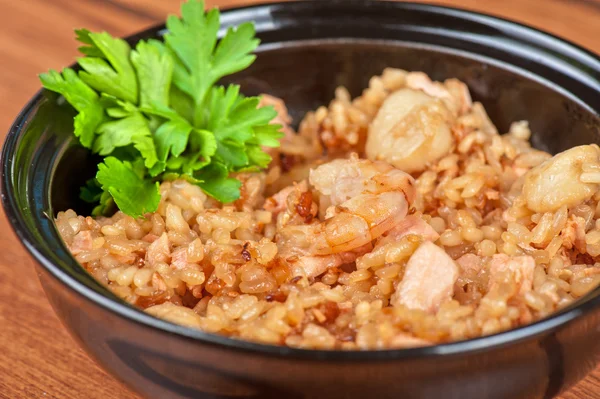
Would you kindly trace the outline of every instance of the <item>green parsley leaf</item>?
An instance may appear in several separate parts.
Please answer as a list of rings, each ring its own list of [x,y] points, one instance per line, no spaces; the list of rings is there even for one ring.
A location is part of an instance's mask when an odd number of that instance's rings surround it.
[[[224,76],[238,72],[247,68],[255,61],[256,56],[251,54],[258,46],[260,41],[254,37],[255,33],[255,29],[253,23],[244,23],[236,28],[229,28],[226,34],[219,43],[213,57],[212,66],[212,72],[216,79],[216,81]]]
[[[97,47],[95,45],[93,41],[90,36],[92,32],[86,29],[75,29],[76,36],[76,40],[83,44],[78,49],[81,53],[88,56],[102,58],[103,54],[101,50]]]
[[[118,147],[123,147],[132,144],[140,153],[144,159],[146,168],[151,168],[158,160],[151,131],[149,129],[147,120],[140,112],[134,112],[125,117],[106,122],[99,126],[98,131],[99,134],[94,144],[94,151],[102,155],[109,155]]]
[[[39,75],[40,80],[45,88],[59,93],[79,112],[74,121],[74,133],[79,139],[82,145],[87,148],[91,148],[94,138],[96,129],[104,119],[104,112],[99,100],[97,93],[84,83],[71,68],[65,68],[61,74],[54,70]]]
[[[182,91],[176,86],[173,85],[170,92],[170,103],[171,107],[178,115],[182,117],[190,123],[193,123],[194,105],[192,98]]]
[[[261,169],[268,167],[268,166],[272,160],[271,156],[263,151],[261,147],[256,145],[246,145],[246,152],[249,159],[249,164],[257,167]]]
[[[249,23],[242,24],[236,29],[229,29],[217,46],[217,36],[220,14],[216,8],[204,13],[204,1],[198,1],[192,0],[182,5],[181,18],[170,16],[167,20],[166,26],[169,31],[165,36],[165,41],[167,45],[179,58],[181,65],[176,65],[174,72],[174,83],[184,92],[193,97],[195,106],[193,120],[195,127],[203,127],[205,114],[204,103],[210,87],[223,77],[247,68],[254,61],[255,56],[250,53],[255,50],[259,43],[258,39],[254,38],[255,31],[253,25]]]
[[[184,174],[192,174],[196,171],[201,169],[211,163],[212,159],[216,152],[218,143],[211,132],[204,130],[199,130],[195,129],[191,131],[190,138],[190,146],[192,150],[187,151],[187,154],[169,158],[166,165],[168,170],[173,171],[178,170]]]
[[[138,87],[136,73],[129,59],[131,49],[128,43],[122,39],[114,38],[105,32],[97,33],[87,32],[84,36],[80,36],[84,43],[89,45],[83,49],[88,56],[78,59],[78,63],[84,69],[78,73],[82,80],[95,90],[112,95],[122,100],[134,103],[138,102]],[[90,53],[96,55],[90,57]]]
[[[231,203],[240,198],[240,192],[241,182],[237,179],[228,177],[228,168],[224,165],[217,162],[212,162],[212,163],[194,174],[193,177],[199,181],[198,185],[200,186],[205,193],[223,203]]]
[[[170,120],[160,126],[155,133],[154,138],[156,145],[158,161],[150,171],[151,176],[156,176],[164,171],[166,167],[166,162],[170,152],[176,157],[182,154],[186,147],[192,127],[187,122],[180,120]]]
[[[196,165],[197,170],[198,169],[208,164],[217,151],[217,141],[213,133],[207,130],[201,129],[195,129],[192,133],[190,140],[192,149],[197,154],[196,158],[198,162]]]
[[[226,90],[223,86],[215,87],[211,90],[210,97],[207,103],[208,106],[206,111],[208,115],[206,119],[206,128],[212,131],[216,131],[220,127],[228,123],[228,116],[235,104],[240,101],[239,85],[229,85]]]
[[[140,90],[140,107],[149,106],[167,108],[169,103],[170,91],[174,62],[171,56],[154,45],[147,42],[141,41],[131,53],[131,61],[136,69]]]
[[[227,116],[227,123],[214,128],[215,136],[220,140],[230,138],[239,142],[245,142],[253,136],[253,127],[257,125],[262,125],[266,124],[274,118],[278,114],[272,106],[257,108],[260,100],[258,97],[252,97],[244,98],[240,96],[237,102],[232,108]]]
[[[80,198],[86,202],[91,203],[95,203],[99,201],[101,196],[104,191],[102,189],[100,185],[95,178],[87,180],[84,186],[80,190]]]
[[[280,143],[280,139],[285,135],[281,131],[281,125],[275,124],[266,124],[266,125],[253,126],[254,137],[248,142],[250,143],[266,147],[279,147]]]
[[[280,126],[269,124],[277,114],[272,107],[258,107],[260,98],[243,96],[238,85],[221,86],[216,84],[223,77],[248,67],[256,59],[252,53],[259,44],[253,25],[248,23],[230,29],[218,40],[220,13],[215,9],[204,12],[204,1],[190,0],[182,5],[181,17],[168,17],[165,42],[153,39],[139,41],[133,50],[126,41],[110,36],[107,32],[95,33],[85,29],[76,30],[77,40],[82,44],[79,50],[85,56],[77,60],[82,69],[79,73],[67,68],[61,73],[51,71],[39,76],[45,88],[60,93],[79,112],[74,121],[75,134],[84,146],[105,157],[96,176],[81,189],[81,199],[100,204],[93,210],[94,215],[108,214],[116,204],[124,213],[137,217],[156,210],[160,199],[157,187],[160,181],[181,178],[198,185],[209,195],[225,204],[239,199],[241,182],[229,175],[242,171],[257,171],[268,166],[272,158],[263,151],[263,147],[277,147],[281,137]]]
[[[96,178],[94,178],[87,181],[85,186],[81,187],[80,194],[80,198],[86,202],[91,203],[99,203],[92,211],[92,216],[109,216],[113,212],[114,204],[113,198],[109,192],[102,189]]]
[[[92,212],[92,216],[109,216],[115,212],[116,205],[112,196],[109,191],[103,191],[99,199],[99,204],[93,208]]]
[[[184,68],[179,65],[175,68],[175,83],[182,90],[197,100],[197,105],[201,105],[207,91],[216,81],[211,75],[210,71],[212,56],[217,40],[217,35],[219,27],[219,12],[216,8],[204,13],[204,1],[189,1],[181,6],[181,18],[174,16],[169,16],[166,23],[168,31],[164,38],[167,45],[179,58]]]
[[[114,157],[109,156],[105,158],[103,163],[99,164],[96,178],[104,190],[108,191],[121,211],[135,218],[142,217],[145,213],[152,212],[156,210],[160,201],[159,183],[140,177],[139,174],[129,162],[123,162]]]
[[[244,144],[231,140],[226,140],[224,141],[219,141],[217,147],[216,156],[220,162],[227,166],[231,170],[235,170],[243,167],[247,165],[249,161]]]

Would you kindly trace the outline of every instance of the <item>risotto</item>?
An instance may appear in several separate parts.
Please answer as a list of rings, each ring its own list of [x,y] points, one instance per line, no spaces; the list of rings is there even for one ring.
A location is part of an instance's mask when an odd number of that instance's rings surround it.
[[[578,146],[555,156],[530,147],[527,121],[515,121],[508,132],[500,135],[480,103],[472,102],[466,84],[454,79],[434,83],[423,73],[389,69],[372,78],[363,94],[353,100],[345,88],[337,88],[333,102],[306,115],[295,132],[283,101],[265,94],[263,104],[275,105],[285,135],[279,148],[268,149],[274,160],[265,172],[236,174],[242,184],[240,200],[224,205],[205,195],[199,187],[182,180],[161,183],[159,210],[137,220],[120,212],[109,218],[79,216],[72,210],[59,213],[55,222],[70,251],[88,272],[120,298],[154,316],[178,324],[236,338],[270,344],[304,348],[359,350],[425,346],[487,335],[524,325],[545,317],[589,292],[600,283],[600,148],[595,145]]]

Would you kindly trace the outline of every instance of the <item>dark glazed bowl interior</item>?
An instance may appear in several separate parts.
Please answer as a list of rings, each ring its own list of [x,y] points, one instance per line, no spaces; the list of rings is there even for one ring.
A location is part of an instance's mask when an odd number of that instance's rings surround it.
[[[304,113],[330,101],[337,86],[344,85],[356,96],[368,85],[369,78],[387,67],[424,71],[436,80],[454,77],[467,83],[475,100],[481,101],[500,131],[506,131],[511,122],[525,119],[530,122],[535,147],[555,153],[580,144],[599,142],[600,81],[600,61],[595,55],[547,34],[507,21],[465,11],[419,4],[340,0],[273,4],[230,10],[222,13],[223,29],[253,19],[262,42],[257,60],[252,67],[228,80],[241,84],[245,94],[269,93],[284,99],[297,123]],[[302,381],[302,365],[331,364],[394,362],[458,360],[460,356],[490,353],[496,356],[508,347],[533,343],[543,349],[547,370],[535,381],[524,381],[510,392],[518,397],[526,392],[553,394],[580,378],[594,363],[588,359],[599,351],[598,334],[594,326],[598,323],[599,300],[598,289],[574,305],[544,320],[525,327],[483,338],[419,349],[353,352],[308,351],[243,342],[178,326],[156,319],[118,300],[82,269],[66,250],[53,224],[53,216],[59,211],[73,208],[82,213],[90,211],[78,198],[78,187],[95,173],[96,159],[78,145],[72,135],[72,110],[53,93],[39,92],[18,116],[7,137],[2,154],[2,201],[11,224],[26,247],[41,265],[49,298],[70,330],[89,352],[113,372],[112,362],[95,351],[89,331],[97,326],[81,327],[81,319],[70,317],[74,299],[65,299],[63,291],[110,319],[109,323],[143,329],[166,342],[184,342],[188,345],[264,359],[272,358],[297,363],[298,381]],[[271,386],[278,386],[277,378],[248,372],[244,377]],[[160,36],[164,27],[157,27],[130,38],[131,43],[143,38]],[[347,387],[337,391],[337,396],[351,397],[361,391],[351,380]],[[579,353],[588,352],[580,365],[564,353],[567,347]],[[139,379],[121,377],[138,390],[144,392]],[[403,378],[382,371],[382,383]],[[299,383],[290,391],[297,394],[309,389]],[[483,392],[465,390],[454,392],[464,397]],[[327,376],[316,376],[315,387],[325,384]],[[97,332],[96,340],[107,340],[110,332]],[[429,396],[437,391],[422,387],[419,393]],[[379,387],[380,398],[392,392]],[[166,388],[164,392],[183,392],[178,388]],[[457,364],[454,369],[477,367]],[[558,341],[565,348],[556,350]],[[536,386],[528,391],[527,384]]]

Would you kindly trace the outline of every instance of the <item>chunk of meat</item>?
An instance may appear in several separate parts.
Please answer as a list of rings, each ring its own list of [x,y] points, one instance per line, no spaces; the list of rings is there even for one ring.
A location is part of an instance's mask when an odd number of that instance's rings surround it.
[[[533,275],[534,277],[535,262],[534,258],[530,256],[513,256],[511,257],[505,254],[497,254],[492,256],[489,266],[490,279],[489,280],[489,289],[490,291],[506,277],[506,273],[509,273],[511,277],[517,284],[519,294],[524,294],[532,289]]]
[[[164,279],[159,272],[154,272],[152,276],[151,281],[152,287],[159,291],[166,291],[168,287]]]
[[[168,237],[166,233],[164,233],[151,244],[148,247],[145,259],[147,264],[153,265],[159,262],[168,262],[170,255],[170,245]]]
[[[297,190],[300,192],[304,192],[308,190],[307,182],[304,180],[300,182],[300,183],[286,187],[281,190],[266,200],[264,205],[264,209],[271,212],[276,215],[286,210],[287,206],[287,199],[291,193]]]
[[[467,253],[456,260],[462,272],[472,275],[477,274],[481,270],[483,262],[482,263],[483,258],[471,253]]]
[[[439,234],[426,222],[420,217],[416,215],[409,215],[401,221],[391,230],[385,236],[379,243],[384,244],[394,241],[398,241],[402,238],[410,234],[419,236],[424,241],[435,241],[439,238]]]
[[[586,234],[585,229],[586,223],[584,218],[576,216],[572,216],[567,222],[566,226],[562,230],[561,234],[563,241],[563,245],[568,249],[575,247],[578,251],[582,253],[586,253],[586,243],[585,238]]]
[[[70,249],[73,255],[76,255],[82,252],[92,250],[93,246],[93,240],[92,236],[91,231],[87,230],[85,231],[81,231],[75,235],[72,243]]]
[[[181,247],[174,250],[171,255],[171,268],[178,269],[182,269],[186,268],[188,264],[187,253],[187,248],[183,247]]]
[[[407,263],[405,272],[392,299],[392,305],[403,305],[412,309],[420,309],[434,314],[441,304],[451,299],[454,285],[458,277],[458,267],[451,257],[441,248],[429,241],[420,244]]]

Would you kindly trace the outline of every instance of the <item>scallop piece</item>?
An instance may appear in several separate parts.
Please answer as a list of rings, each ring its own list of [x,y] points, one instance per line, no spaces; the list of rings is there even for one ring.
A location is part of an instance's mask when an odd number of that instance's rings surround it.
[[[530,170],[525,176],[522,193],[528,208],[536,212],[550,212],[558,210],[563,205],[573,207],[592,197],[599,188],[600,178],[600,148],[594,144],[575,147],[558,154]]]
[[[384,102],[375,118],[370,126],[366,146],[366,156],[372,160],[384,160],[397,168],[409,173],[422,171],[429,164],[434,162],[450,152],[453,144],[453,138],[450,127],[450,123],[453,117],[451,113],[442,101],[421,91],[404,88],[390,95]]]

